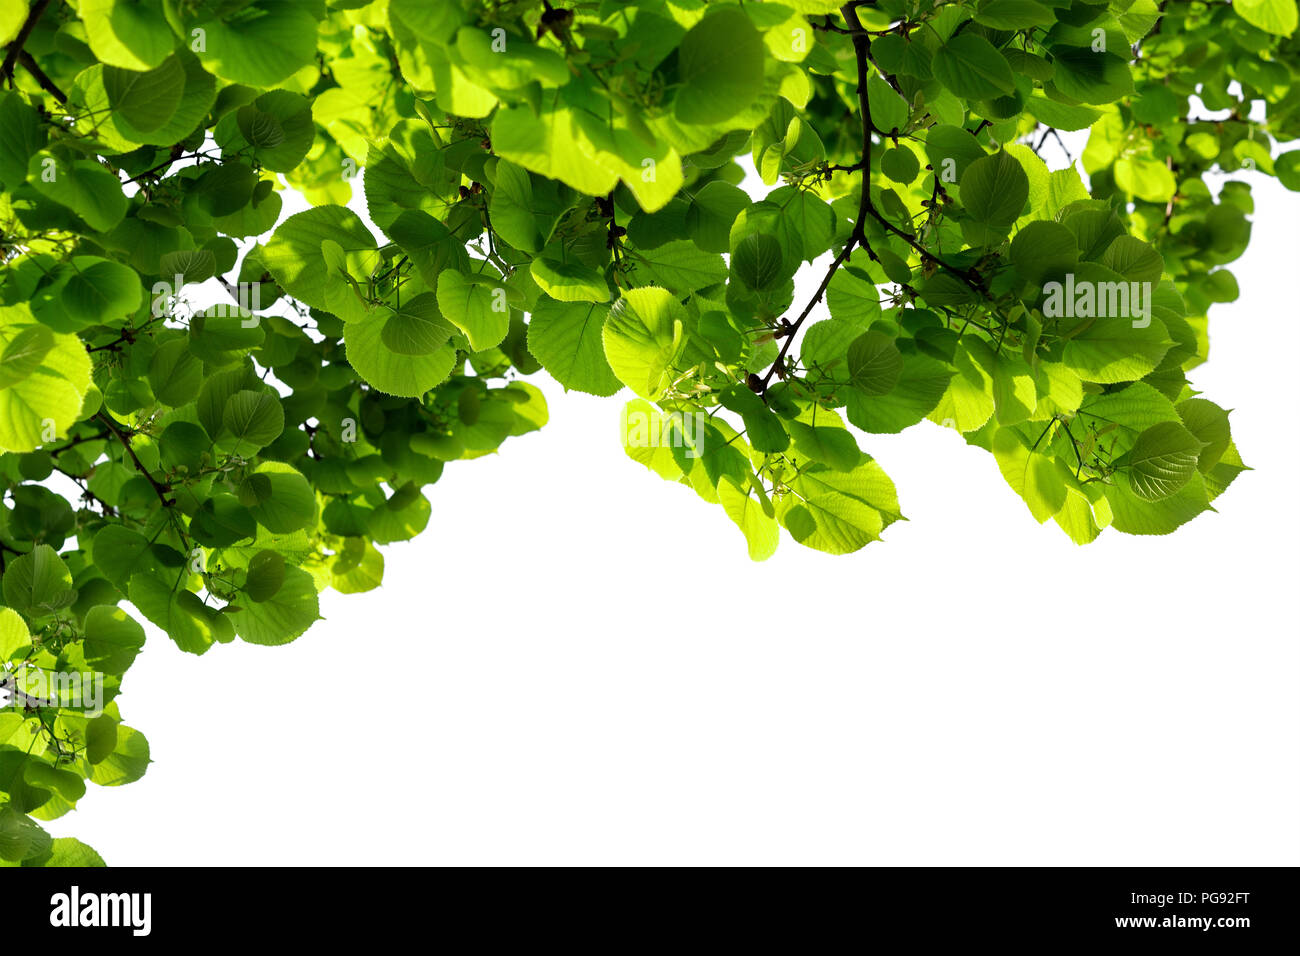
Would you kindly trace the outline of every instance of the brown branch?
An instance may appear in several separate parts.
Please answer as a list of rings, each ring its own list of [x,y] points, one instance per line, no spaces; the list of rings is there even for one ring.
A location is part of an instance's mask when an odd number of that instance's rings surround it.
[[[40,86],[53,96],[61,104],[66,104],[67,98],[60,88],[42,70],[29,52],[24,50],[19,57],[19,61],[24,67],[36,80]]]
[[[862,245],[873,259],[877,258],[866,240],[865,226],[868,213],[879,219],[870,198],[871,139],[872,129],[867,81],[869,75],[871,38],[862,27],[856,11],[858,3],[850,2],[840,10],[852,35],[858,76],[857,91],[858,95],[862,138],[862,158],[859,164],[862,174],[861,190],[858,210],[853,229],[839,253],[832,262],[813,296],[793,323],[784,328],[784,341],[774,362],[757,382],[756,392],[765,393],[773,375],[783,368],[785,360],[799,330],[816,304],[821,301],[835,273],[851,254],[855,246]]]
[[[201,154],[197,152],[193,153],[188,157],[184,155],[184,149],[178,144],[172,148],[168,159],[148,169],[125,180],[123,184],[130,184],[146,177],[154,175],[174,164],[188,158],[198,158]]]
[[[880,224],[906,242],[926,260],[935,265],[940,267],[956,276],[982,297],[991,298],[978,273],[973,269],[960,269],[948,263],[925,248],[912,236],[884,218],[876,209],[872,207],[867,210]]]
[[[77,485],[81,492],[81,496],[84,500],[98,504],[104,516],[117,516],[116,509],[94,493],[90,491],[86,483],[86,476],[78,475],[54,464],[54,469],[70,479]]]
[[[166,486],[157,481],[141,462],[126,436],[120,431],[107,414],[101,412],[96,415],[117,438],[131,458],[139,472],[146,478],[165,507],[171,507],[175,502],[167,497]]]
[[[15,64],[23,50],[24,45],[39,20],[48,6],[51,0],[37,0],[31,7],[27,18],[14,40],[9,46],[6,56],[0,68],[0,78],[8,78],[11,86]]]
[[[72,439],[65,444],[57,448],[51,449],[49,452],[52,457],[56,457],[63,452],[82,443],[110,437],[108,432],[100,432],[95,434],[78,436]]]

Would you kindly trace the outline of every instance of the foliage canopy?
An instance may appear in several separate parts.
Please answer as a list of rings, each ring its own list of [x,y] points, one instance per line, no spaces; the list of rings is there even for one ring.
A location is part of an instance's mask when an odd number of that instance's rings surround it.
[[[1186,374],[1208,357],[1207,310],[1239,295],[1229,264],[1246,250],[1253,207],[1248,184],[1216,177],[1245,168],[1300,190],[1300,150],[1276,148],[1300,136],[1300,67],[1296,0],[1164,3],[1153,0],[785,0],[781,2],[450,0],[4,0],[0,16],[0,460],[0,655],[10,707],[0,712],[0,863],[23,866],[98,863],[94,850],[39,826],[73,808],[87,787],[135,781],[150,762],[144,735],[123,722],[115,697],[151,622],[191,654],[234,639],[275,646],[298,638],[318,619],[320,591],[367,591],[381,582],[383,544],[412,538],[431,522],[426,489],[450,462],[482,456],[547,422],[544,399],[524,378],[543,369],[566,388],[608,397],[627,389],[625,449],[662,478],[687,485],[738,525],[755,560],[772,555],[783,528],[799,544],[840,555],[861,549],[902,516],[893,482],[859,444],[860,433],[895,433],[929,419],[984,449],[1033,515],[1084,545],[1104,531],[1164,535],[1198,515],[1244,470],[1224,409],[1195,392]],[[1090,131],[1080,164],[1052,170],[1038,154],[1075,130]],[[51,675],[100,674],[107,703],[97,715]],[[232,302],[196,310],[183,292],[205,282],[224,287]],[[816,261],[816,294],[796,302],[794,274]],[[312,208],[282,217],[284,189],[300,190]],[[767,189],[757,198],[742,190],[747,156]],[[362,188],[369,222],[347,207]]]

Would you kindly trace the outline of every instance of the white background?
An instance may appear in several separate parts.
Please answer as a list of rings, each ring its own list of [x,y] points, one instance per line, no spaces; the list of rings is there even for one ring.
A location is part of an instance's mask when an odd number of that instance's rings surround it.
[[[862,552],[838,559],[802,549],[786,536],[772,561],[752,565],[739,532],[720,510],[626,458],[616,437],[621,402],[565,393],[542,374],[552,423],[483,460],[452,464],[429,493],[434,517],[416,541],[389,547],[383,588],[365,595],[322,594],[323,621],[288,647],[217,646],[201,659],[182,654],[156,628],[125,682],[124,717],[147,734],[155,763],[137,784],[93,791],[50,830],[90,842],[112,865],[381,864],[871,864],[1294,865],[1300,862],[1300,554],[1295,360],[1300,353],[1300,196],[1252,176],[1258,209],[1250,252],[1233,266],[1244,296],[1212,310],[1212,361],[1192,374],[1207,397],[1230,409],[1238,448],[1252,467],[1205,514],[1169,538],[1133,538],[1111,531],[1080,549],[1052,524],[1038,526],[985,452],[926,422],[900,436],[859,436],[896,482],[907,518]],[[798,302],[821,274],[807,268]]]

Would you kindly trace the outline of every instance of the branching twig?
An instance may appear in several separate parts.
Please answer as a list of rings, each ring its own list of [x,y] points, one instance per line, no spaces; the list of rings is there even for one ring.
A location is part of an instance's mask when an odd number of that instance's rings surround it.
[[[786,328],[783,343],[773,364],[758,381],[756,391],[765,392],[774,374],[784,367],[784,362],[798,331],[815,305],[820,302],[837,270],[850,256],[855,246],[862,245],[871,257],[876,258],[865,238],[866,219],[869,214],[879,219],[879,214],[875,212],[870,193],[871,150],[872,146],[869,98],[867,82],[870,62],[870,37],[862,27],[856,11],[857,3],[849,2],[841,11],[852,35],[858,76],[857,86],[862,136],[862,159],[857,165],[862,173],[861,191],[858,210],[853,229],[839,253],[832,262],[813,296],[793,323]]]
[[[167,496],[167,487],[156,480],[139,459],[128,438],[120,431],[107,414],[101,412],[97,416],[118,439],[134,463],[137,469],[148,481],[164,506],[170,508],[175,502]]]
[[[49,4],[50,0],[37,0],[31,7],[27,18],[13,41],[9,46],[6,56],[0,68],[0,79],[8,79],[12,85],[14,66],[18,59],[28,38]]]

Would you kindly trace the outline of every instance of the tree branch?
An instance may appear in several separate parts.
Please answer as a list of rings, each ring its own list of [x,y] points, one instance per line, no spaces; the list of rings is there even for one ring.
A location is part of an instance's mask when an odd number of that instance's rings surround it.
[[[19,61],[24,67],[36,80],[40,86],[52,95],[61,104],[66,104],[67,98],[60,88],[42,70],[28,51],[24,50],[19,57]]]
[[[0,68],[0,79],[7,78],[12,86],[14,66],[23,50],[24,45],[39,20],[48,6],[51,0],[37,0],[31,7],[27,18],[14,40],[9,46],[6,56]],[[59,94],[61,103],[63,101],[62,94]]]
[[[165,486],[156,480],[141,462],[126,436],[120,431],[107,414],[100,412],[97,416],[118,439],[134,463],[137,469],[148,481],[164,506],[170,508],[175,502],[167,497]]]
[[[857,89],[860,114],[862,143],[860,167],[862,179],[858,210],[853,229],[840,252],[832,262],[813,296],[793,323],[786,329],[783,343],[774,362],[758,382],[755,391],[765,393],[773,375],[784,367],[784,362],[797,333],[815,305],[820,302],[837,270],[850,256],[855,246],[862,245],[872,258],[877,258],[867,242],[865,231],[866,218],[869,214],[879,220],[880,216],[874,209],[870,194],[872,131],[867,80],[870,68],[870,35],[863,29],[855,8],[861,3],[849,2],[841,10],[853,39],[858,78]]]

